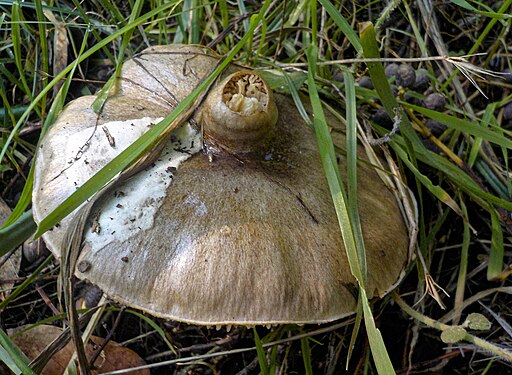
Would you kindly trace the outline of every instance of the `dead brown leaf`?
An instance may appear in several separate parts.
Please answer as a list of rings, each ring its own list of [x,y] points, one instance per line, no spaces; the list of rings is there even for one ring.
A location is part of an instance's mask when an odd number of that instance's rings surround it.
[[[114,342],[110,341],[97,359],[91,372],[93,374],[99,374],[105,372],[136,367],[141,366],[145,364],[141,357],[133,351]],[[12,338],[13,341],[26,355],[31,360],[41,353],[52,341],[62,333],[62,328],[48,325],[40,325],[18,336]],[[74,344],[70,341],[65,347],[54,355],[47,364],[43,370],[42,375],[54,375],[63,374],[74,351]],[[91,341],[86,346],[86,352],[88,359],[96,352],[104,340],[96,336],[92,336]],[[129,373],[136,375],[149,375],[150,371],[145,369]]]

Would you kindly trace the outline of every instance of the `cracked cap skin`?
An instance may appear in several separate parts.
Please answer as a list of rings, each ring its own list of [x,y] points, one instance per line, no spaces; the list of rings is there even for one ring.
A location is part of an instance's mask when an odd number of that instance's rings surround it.
[[[156,193],[138,201],[142,205],[132,223],[135,229],[122,235],[105,231],[91,234],[91,226],[87,227],[79,263],[88,265],[76,271],[76,275],[97,285],[113,299],[157,316],[196,324],[215,325],[243,325],[328,322],[354,313],[356,308],[357,284],[351,273],[314,134],[303,121],[290,97],[274,93],[277,111],[277,122],[253,148],[240,152],[212,143],[208,153],[196,152],[171,170],[171,181]],[[203,48],[190,46],[159,46],[151,48],[124,64],[116,95],[108,100],[98,123],[109,127],[110,134],[117,134],[109,124],[118,120],[117,126],[130,128],[130,122],[146,117],[154,119],[168,115],[175,103],[183,99],[213,68],[218,60]],[[370,165],[359,162],[358,201],[368,265],[368,296],[382,296],[391,290],[401,278],[408,256],[409,236],[396,200]],[[69,160],[41,155],[48,151],[55,156],[63,142],[53,140],[95,126],[96,117],[89,107],[95,97],[85,97],[71,103],[48,132],[37,157],[34,197],[34,212],[37,223],[76,189],[71,180],[53,180],[55,172],[66,168]],[[116,199],[129,199],[132,193],[116,197],[122,191],[133,192],[130,184],[154,181],[149,176],[159,165],[140,173],[100,199],[94,208],[99,220],[120,221],[119,216],[105,217],[104,212],[114,212],[119,203]],[[73,214],[44,236],[52,251],[60,258],[62,237]],[[201,110],[198,110],[187,133],[200,143]],[[326,113],[329,124],[336,129],[343,127],[334,117]],[[224,76],[247,69],[232,64]],[[340,175],[345,178],[345,158],[339,155]],[[170,137],[169,150],[175,150],[176,137]],[[336,142],[344,145],[344,134],[336,134]],[[107,160],[98,162],[89,174],[106,164]],[[363,160],[368,160],[361,146],[357,155]],[[198,150],[196,141],[187,143],[188,148]],[[116,138],[117,154],[124,143]],[[112,146],[104,136],[105,148]],[[104,235],[101,246],[94,243]]]

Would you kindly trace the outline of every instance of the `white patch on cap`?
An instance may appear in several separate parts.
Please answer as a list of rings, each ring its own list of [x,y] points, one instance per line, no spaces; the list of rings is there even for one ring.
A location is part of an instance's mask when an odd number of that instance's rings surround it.
[[[59,171],[56,180],[67,180],[66,184],[73,184],[73,186],[69,186],[70,191],[69,195],[75,190],[82,185],[98,171],[139,138],[155,124],[161,121],[164,118],[155,118],[143,117],[145,118],[123,121],[114,121],[106,123],[95,128],[89,128],[70,135],[66,140],[64,153],[64,157],[68,160],[68,165],[63,171]]]
[[[133,177],[116,187],[112,192],[108,192],[108,201],[100,208],[99,215],[96,221],[99,225],[99,231],[92,232],[90,228],[86,229],[85,240],[90,243],[92,252],[96,253],[112,242],[122,242],[153,226],[154,218],[158,209],[162,204],[172,180],[174,170],[184,161],[201,150],[200,134],[187,123],[178,129],[152,166],[138,173]]]

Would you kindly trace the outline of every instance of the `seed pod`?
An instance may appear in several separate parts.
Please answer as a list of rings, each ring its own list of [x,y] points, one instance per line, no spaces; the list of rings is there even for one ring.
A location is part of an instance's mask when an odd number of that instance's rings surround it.
[[[423,102],[423,107],[433,110],[437,111],[441,111],[443,110],[446,103],[446,99],[445,98],[442,94],[438,93],[432,93],[425,98]]]
[[[512,118],[512,102],[511,102],[504,107],[503,112],[503,119],[506,120],[511,120]]]
[[[403,64],[399,66],[395,75],[396,77],[396,83],[400,86],[408,88],[414,85],[416,80],[416,73],[413,67],[407,64]]]
[[[504,73],[503,76],[504,80],[508,83],[512,83],[512,74],[510,68],[505,68],[503,72]]]
[[[416,72],[416,77],[414,85],[412,87],[413,90],[422,93],[426,90],[427,90],[430,84],[430,79],[427,74],[428,73],[426,70],[422,69],[418,69]]]
[[[387,65],[385,69],[385,74],[387,78],[390,78],[396,76],[397,70],[398,72],[399,65],[395,63],[390,63],[392,64]]]
[[[384,107],[380,107],[375,113],[372,118],[375,123],[382,126],[387,128],[391,128],[393,125],[393,121],[389,116]]]

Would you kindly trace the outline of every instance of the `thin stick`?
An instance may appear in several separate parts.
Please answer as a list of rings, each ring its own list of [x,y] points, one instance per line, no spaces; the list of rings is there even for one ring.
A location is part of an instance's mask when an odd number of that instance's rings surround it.
[[[346,59],[326,61],[321,61],[317,62],[317,65],[330,65],[343,64],[364,63],[387,62],[413,62],[436,61],[449,61],[450,57],[446,55],[442,56],[423,57],[411,58],[360,58]],[[278,63],[277,65],[281,67],[307,67],[308,63]]]

